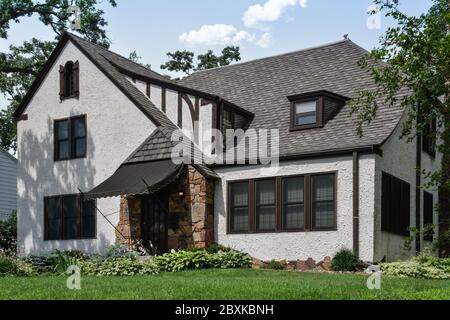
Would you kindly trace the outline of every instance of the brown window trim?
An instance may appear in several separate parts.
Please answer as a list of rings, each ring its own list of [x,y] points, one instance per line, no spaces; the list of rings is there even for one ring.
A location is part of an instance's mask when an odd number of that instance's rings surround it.
[[[331,99],[344,104],[351,99],[350,98],[325,90],[320,90],[318,91],[310,92],[301,94],[293,95],[287,97],[290,102],[290,131],[295,131],[306,130],[310,129],[321,128],[325,125],[324,112],[325,98]],[[295,110],[295,103],[313,101],[317,99],[317,107],[316,112],[317,118],[317,122],[314,124],[303,125],[303,126],[296,125],[295,118],[296,115]]]
[[[79,159],[83,159],[87,157],[87,115],[78,115],[80,116],[75,116],[67,118],[59,119],[54,119],[54,161],[57,162],[73,160]],[[74,143],[76,139],[81,139],[82,137],[75,138],[73,134],[73,126],[76,119],[83,119],[84,121],[85,130],[86,150],[84,155],[76,157],[75,154],[75,143]],[[58,142],[60,141],[58,137],[57,123],[67,121],[68,121],[68,137],[67,142],[68,140],[69,156],[66,158],[59,158],[58,155],[59,149],[58,151],[59,146]]]
[[[323,97],[312,97],[308,98],[298,99],[291,101],[291,118],[290,131],[298,131],[303,130],[323,127]],[[310,101],[316,101],[316,123],[312,124],[302,125],[296,125],[296,119],[297,115],[295,105],[298,103],[312,102]]]
[[[83,224],[82,204],[83,198],[80,194],[65,194],[67,195],[49,196],[44,198],[44,241],[48,241],[81,240],[92,240],[97,239],[97,219],[95,216],[94,223],[94,237],[84,237],[82,228]],[[70,197],[77,197],[77,213],[78,217],[77,221],[78,237],[69,239],[64,237],[64,218],[62,205],[63,199]],[[59,227],[61,236],[59,239],[49,239],[47,232],[48,232],[47,206],[47,199],[58,199],[59,205],[60,223]]]
[[[269,177],[250,179],[245,179],[230,181],[227,182],[227,234],[256,234],[279,233],[319,232],[330,232],[337,231],[337,191],[338,171],[329,171],[309,174],[293,175],[285,175],[274,177]],[[311,178],[315,176],[321,176],[323,175],[334,175],[334,226],[331,228],[313,228],[312,223],[312,187]],[[283,195],[282,191],[283,179],[292,178],[296,178],[297,177],[304,177],[304,212],[305,216],[304,229],[283,229]],[[256,231],[256,209],[255,186],[255,181],[270,180],[275,179],[276,189],[275,191],[276,195],[276,231]],[[248,194],[249,200],[249,230],[246,232],[231,231],[231,216],[230,203],[231,185],[240,182],[249,182],[249,188]]]

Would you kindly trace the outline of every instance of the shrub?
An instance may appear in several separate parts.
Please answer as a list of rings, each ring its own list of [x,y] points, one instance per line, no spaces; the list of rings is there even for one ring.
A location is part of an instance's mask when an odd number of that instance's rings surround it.
[[[9,217],[6,221],[0,221],[0,253],[7,255],[15,255],[17,247],[17,215],[15,210]]]
[[[83,253],[79,251],[62,251],[56,250],[48,254],[40,255],[31,255],[24,258],[24,261],[30,264],[36,272],[41,274],[46,273],[65,273],[68,267],[75,264],[79,261],[88,259],[88,257]]]
[[[249,267],[251,263],[251,259],[247,254],[230,249],[227,251],[222,251],[220,250],[215,253],[210,253],[206,250],[182,251],[173,251],[170,253],[155,257],[153,260],[161,271],[174,272],[185,270],[194,269],[219,268],[245,268]]]
[[[17,259],[17,258],[0,255],[0,277],[11,276],[23,277],[32,275],[33,273],[32,267],[28,265],[24,262]]]
[[[198,250],[194,251],[173,251],[170,253],[155,257],[153,260],[159,269],[159,270],[169,272],[174,272],[191,269],[201,269],[208,268],[212,267],[212,262],[211,255],[205,250]]]
[[[154,262],[150,260],[148,261],[140,261],[135,259],[120,257],[103,261],[88,260],[80,261],[77,264],[80,268],[83,275],[94,276],[124,276],[145,275],[158,274],[158,269]]]
[[[113,260],[119,258],[126,258],[134,260],[136,259],[138,255],[136,252],[130,251],[128,247],[119,244],[115,244],[107,248],[107,249],[104,253],[90,256],[92,259],[100,261],[104,261]]]
[[[450,279],[450,258],[443,259],[427,256],[419,256],[410,260],[402,262],[384,263],[380,265],[382,271],[384,275],[392,276],[417,278],[434,279]]]
[[[356,271],[358,270],[360,265],[358,257],[351,250],[343,249],[338,252],[332,260],[332,262],[331,266],[334,271]]]
[[[281,262],[279,261],[273,260],[268,264],[267,268],[269,269],[276,270],[284,270],[286,268],[284,264]]]
[[[245,253],[238,251],[232,250],[227,251],[220,251],[213,255],[213,259],[214,263],[213,267],[218,268],[226,269],[249,268],[251,265],[252,261],[249,255]]]

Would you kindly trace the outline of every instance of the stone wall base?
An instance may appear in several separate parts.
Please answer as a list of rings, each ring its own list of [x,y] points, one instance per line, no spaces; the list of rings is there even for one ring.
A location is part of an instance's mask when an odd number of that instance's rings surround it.
[[[321,261],[317,262],[311,258],[304,260],[299,260],[287,261],[288,260],[277,261],[283,265],[285,269],[295,271],[314,271],[318,272],[323,271],[331,271],[331,257],[327,256]],[[252,264],[252,268],[257,269],[269,269],[271,262],[269,261],[264,261],[254,258],[253,258]]]

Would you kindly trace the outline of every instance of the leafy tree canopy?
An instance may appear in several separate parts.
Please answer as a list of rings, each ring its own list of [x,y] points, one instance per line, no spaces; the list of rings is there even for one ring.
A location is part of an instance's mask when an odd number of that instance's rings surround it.
[[[435,172],[423,172],[427,181],[425,185],[438,188],[440,192],[440,208],[442,216],[447,217],[450,209],[450,90],[450,23],[449,0],[433,0],[429,11],[418,16],[409,16],[400,10],[400,0],[373,0],[385,15],[392,18],[397,22],[395,26],[388,28],[380,40],[380,46],[372,51],[369,55],[360,61],[360,65],[374,76],[376,86],[375,90],[362,91],[352,104],[353,111],[359,115],[359,133],[363,135],[362,124],[371,122],[376,116],[380,102],[392,106],[402,106],[406,111],[407,118],[403,125],[403,137],[411,140],[416,137],[425,136],[436,140],[438,150],[443,154],[442,169]],[[427,129],[432,119],[437,119],[438,129],[436,133],[431,132]],[[440,236],[450,239],[450,234],[448,230]],[[444,222],[444,228],[448,229],[448,222]]]
[[[240,51],[240,47],[228,46],[222,50],[222,54],[218,56],[214,54],[213,50],[209,50],[204,54],[197,55],[197,66],[195,66],[194,59],[194,53],[189,51],[176,51],[172,53],[167,53],[167,56],[171,59],[161,66],[161,69],[165,69],[169,71],[182,72],[189,75],[193,71],[208,69],[216,67],[228,65],[232,62],[241,60]]]

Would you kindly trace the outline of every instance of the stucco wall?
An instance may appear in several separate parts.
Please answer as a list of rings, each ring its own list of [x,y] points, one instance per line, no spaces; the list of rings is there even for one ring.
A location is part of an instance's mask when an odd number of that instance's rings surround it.
[[[352,157],[348,156],[313,160],[296,161],[281,163],[278,176],[337,171],[337,231],[317,232],[262,233],[254,234],[227,234],[226,197],[227,182],[237,180],[262,177],[263,174],[259,166],[252,166],[232,168],[223,168],[215,170],[222,179],[215,186],[215,204],[216,238],[220,244],[245,251],[257,258],[264,260],[278,259],[297,260],[305,260],[310,257],[316,260],[321,260],[327,256],[332,256],[342,248],[353,249],[353,200],[352,196],[353,166]],[[360,253],[361,259],[368,261],[373,260],[373,204],[374,176],[375,164],[373,155],[362,156],[360,163],[361,178],[360,206],[361,224]]]
[[[376,249],[375,256],[375,260],[380,262],[383,258],[390,261],[405,259],[414,253],[415,244],[413,241],[411,250],[404,250],[405,237],[381,231],[381,201],[382,173],[383,171],[396,177],[410,184],[410,225],[415,227],[415,210],[416,206],[415,201],[416,171],[416,140],[406,144],[406,140],[400,139],[401,131],[401,125],[400,123],[392,135],[382,147],[382,156],[377,156],[376,165],[376,184],[377,186],[375,194],[376,201],[375,236]]]
[[[115,230],[98,214],[97,219],[97,239],[77,241],[44,241],[43,214],[44,197],[48,196],[78,193],[78,188],[84,191],[89,190],[111,176],[123,161],[151,134],[155,127],[151,122],[124,94],[73,45],[69,42],[43,82],[25,112],[28,116],[28,120],[18,122],[18,245],[20,254],[38,253],[55,249],[76,249],[88,251],[100,250],[115,241]],[[57,162],[53,162],[53,120],[82,114],[86,114],[87,128],[87,155],[85,159]],[[60,102],[59,93],[59,65],[63,65],[67,60],[80,61],[80,99],[70,99]],[[114,224],[118,223],[119,198],[98,199],[97,205],[102,212],[108,215]]]

